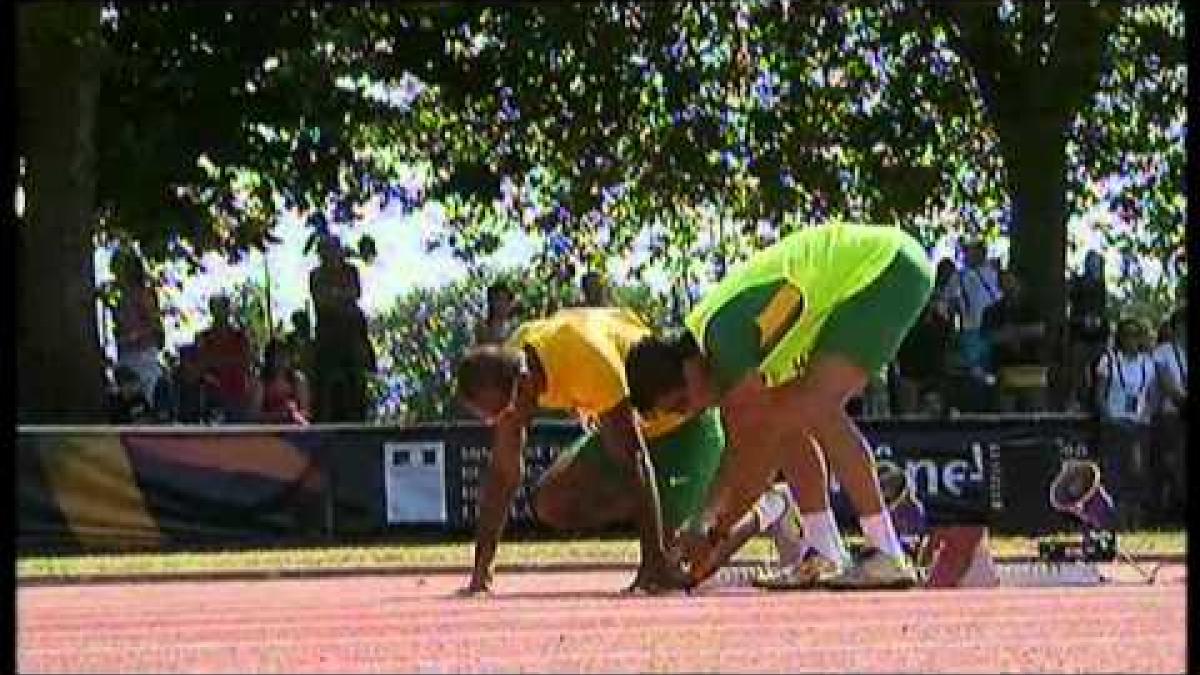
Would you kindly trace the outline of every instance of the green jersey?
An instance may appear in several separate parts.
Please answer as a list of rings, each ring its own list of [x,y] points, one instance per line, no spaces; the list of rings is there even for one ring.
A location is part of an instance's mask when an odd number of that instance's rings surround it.
[[[690,313],[684,322],[710,360],[736,350],[743,362],[750,351],[767,383],[773,386],[793,378],[804,365],[822,327],[835,308],[880,277],[904,245],[916,245],[912,238],[897,227],[837,223],[801,229],[754,255],[730,271]],[[717,366],[718,384],[723,389],[733,384],[731,371]],[[709,330],[717,316],[727,326],[719,331]],[[733,340],[747,343],[736,347],[719,343]]]

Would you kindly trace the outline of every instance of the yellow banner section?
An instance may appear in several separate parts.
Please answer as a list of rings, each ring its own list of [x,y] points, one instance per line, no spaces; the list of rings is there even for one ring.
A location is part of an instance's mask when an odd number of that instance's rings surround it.
[[[107,436],[92,435],[61,438],[56,447],[46,448],[41,455],[46,477],[56,497],[58,504],[81,546],[111,545],[115,538],[130,546],[158,547],[162,544],[159,528],[147,509],[125,449],[118,434]]]

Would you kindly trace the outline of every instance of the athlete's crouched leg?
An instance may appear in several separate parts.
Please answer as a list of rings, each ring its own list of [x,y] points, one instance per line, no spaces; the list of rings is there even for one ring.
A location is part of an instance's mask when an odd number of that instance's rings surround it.
[[[588,434],[564,450],[551,468],[544,474],[533,496],[533,510],[538,522],[544,526],[563,531],[593,530],[632,520],[636,505],[636,494],[615,466],[608,466],[598,434]]]

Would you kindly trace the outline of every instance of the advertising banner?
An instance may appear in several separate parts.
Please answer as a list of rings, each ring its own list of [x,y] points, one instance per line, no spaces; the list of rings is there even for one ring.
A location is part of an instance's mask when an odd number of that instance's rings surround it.
[[[479,491],[486,475],[491,443],[490,429],[471,423],[405,427],[319,426],[304,428],[19,428],[17,446],[18,548],[151,549],[200,544],[230,545],[322,539],[330,542],[385,538],[410,530],[466,533],[473,530],[478,516]],[[1065,459],[1095,458],[1093,423],[1085,417],[979,417],[944,419],[894,419],[865,421],[862,426],[878,464],[890,463],[907,475],[932,524],[988,524],[994,531],[1030,535],[1075,529],[1074,523],[1049,506],[1049,487]],[[545,420],[532,424],[524,457],[524,480],[510,512],[510,528],[517,530],[534,528],[529,499],[543,473],[581,432],[574,422]],[[851,510],[836,507],[845,499],[833,484],[833,502],[844,525],[857,519]]]
[[[895,419],[868,421],[862,425],[877,462],[890,462],[906,473],[927,510],[931,525],[988,524],[999,531],[1050,530],[1064,528],[1068,523],[1050,508],[1047,497],[1049,485],[1064,457],[1091,457],[1091,425],[1077,417],[1011,418],[981,417],[951,419]],[[484,428],[477,434],[463,434],[463,445],[449,447],[448,482],[451,522],[457,528],[472,528],[476,518],[479,485],[485,474],[490,451],[490,438]],[[528,527],[533,523],[529,505],[530,494],[561,448],[575,439],[580,429],[571,423],[541,423],[531,428],[525,459],[524,483],[509,515],[511,527]],[[835,505],[844,500],[835,481],[832,487]],[[840,518],[848,521],[853,517],[838,508]]]

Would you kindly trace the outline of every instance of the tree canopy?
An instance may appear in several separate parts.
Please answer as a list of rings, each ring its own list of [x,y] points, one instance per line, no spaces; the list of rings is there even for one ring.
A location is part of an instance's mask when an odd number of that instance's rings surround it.
[[[236,257],[271,244],[279,210],[296,209],[318,236],[350,232],[367,203],[443,204],[449,226],[428,245],[447,247],[470,265],[498,247],[506,233],[518,228],[534,236],[540,247],[531,273],[567,282],[570,270],[601,265],[642,245],[650,250],[645,263],[660,265],[685,283],[719,277],[731,262],[796,227],[836,218],[900,224],[929,244],[949,230],[1012,239],[1012,263],[1027,276],[1047,317],[1062,316],[1067,219],[1105,201],[1120,215],[1106,240],[1128,253],[1176,263],[1184,229],[1183,136],[1186,123],[1182,9],[1177,2],[1142,5],[1065,1],[963,3],[899,0],[848,6],[766,0],[736,2],[521,4],[419,3],[108,3],[100,15],[96,67],[79,74],[97,87],[94,120],[94,219],[79,226],[98,242],[134,241],[151,260],[198,260],[206,251]],[[54,22],[22,7],[20,22]],[[28,78],[29,89],[58,85]]]
[[[278,208],[299,208],[317,231],[349,220],[368,199],[442,200],[452,225],[441,241],[469,262],[496,248],[510,227],[541,235],[544,265],[569,252],[583,264],[626,250],[648,228],[654,261],[694,260],[698,224],[721,229],[711,244],[721,259],[743,255],[763,237],[831,217],[902,223],[929,241],[951,226],[996,236],[1021,217],[1018,193],[1030,192],[1013,175],[1024,163],[1054,165],[1047,148],[1026,147],[1039,130],[1069,145],[1060,198],[1068,215],[1097,200],[1088,183],[1114,173],[1137,177],[1116,199],[1126,210],[1160,224],[1156,237],[1113,241],[1147,254],[1176,246],[1182,196],[1181,169],[1183,92],[1182,20],[1178,5],[1130,6],[1078,3],[928,3],[895,1],[851,7],[786,2],[581,4],[495,6],[356,4],[289,5],[121,4],[110,7],[103,29],[112,59],[101,93],[99,196],[102,228],[134,238],[151,254],[190,258],[202,251],[238,252],[267,245]],[[1151,185],[1155,198],[1129,199]]]

